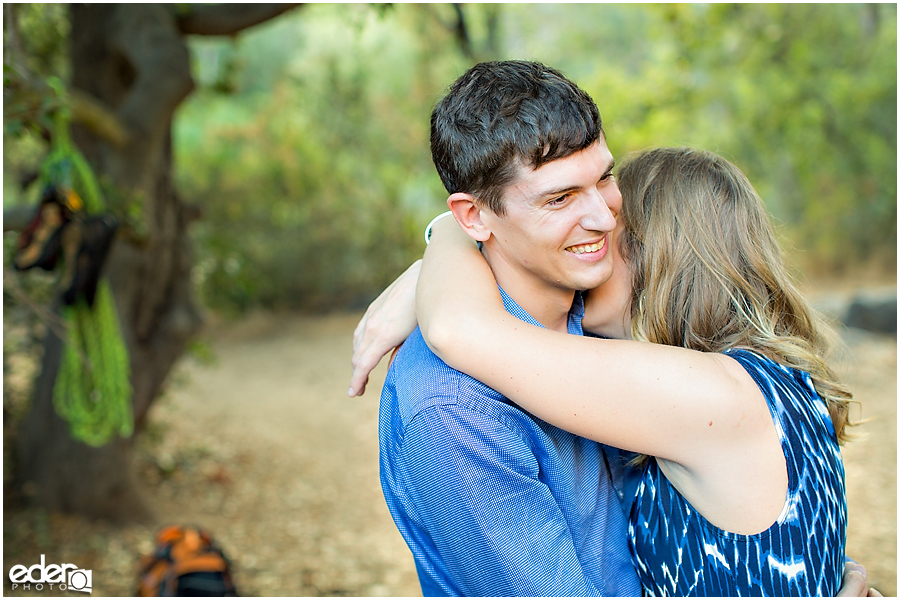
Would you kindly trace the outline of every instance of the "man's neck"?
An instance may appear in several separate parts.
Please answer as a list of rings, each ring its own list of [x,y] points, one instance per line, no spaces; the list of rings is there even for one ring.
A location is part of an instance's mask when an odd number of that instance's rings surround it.
[[[532,317],[547,329],[568,333],[568,315],[574,300],[575,292],[554,286],[534,277],[528,277],[521,269],[511,265],[500,256],[493,256],[490,252],[482,251],[491,268],[497,282],[504,292]]]

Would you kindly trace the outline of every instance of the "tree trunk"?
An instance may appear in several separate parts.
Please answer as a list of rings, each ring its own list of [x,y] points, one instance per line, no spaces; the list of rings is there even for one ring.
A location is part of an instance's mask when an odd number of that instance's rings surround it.
[[[141,203],[143,229],[138,236],[120,236],[113,245],[105,270],[114,294],[131,363],[135,428],[138,432],[169,371],[202,321],[193,300],[190,281],[191,253],[187,232],[188,212],[173,187],[171,126],[174,111],[193,88],[186,45],[169,6],[141,4],[71,4],[73,85],[109,106],[129,131],[128,143],[116,149],[82,128],[73,127],[73,139],[101,178],[105,177],[132,201]],[[51,331],[44,342],[44,357],[31,408],[19,432],[16,476],[25,497],[48,509],[116,520],[147,519],[151,514],[134,486],[132,462],[134,438],[118,438],[97,449],[71,439],[67,425],[52,408],[52,392],[63,344]]]

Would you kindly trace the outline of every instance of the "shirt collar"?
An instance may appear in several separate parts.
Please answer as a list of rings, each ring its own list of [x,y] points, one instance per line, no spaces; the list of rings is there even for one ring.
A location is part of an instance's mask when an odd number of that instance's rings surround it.
[[[582,322],[584,314],[584,300],[581,292],[576,292],[573,303],[568,314],[568,321],[567,325],[568,333],[575,335],[583,335]],[[527,323],[543,328],[543,326],[526,311],[514,300],[498,285],[503,301],[505,309],[514,316]]]

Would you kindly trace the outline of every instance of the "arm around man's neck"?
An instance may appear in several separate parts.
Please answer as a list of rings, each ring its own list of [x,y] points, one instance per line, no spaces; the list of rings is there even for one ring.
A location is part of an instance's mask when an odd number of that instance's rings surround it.
[[[425,252],[416,293],[416,313],[424,339],[434,352],[440,356],[440,349],[448,343],[476,343],[478,334],[477,323],[482,319],[490,319],[494,316],[507,314],[492,271],[482,256],[474,240],[463,231],[454,219],[444,218],[435,223],[432,231],[431,242]],[[465,325],[466,331],[460,330]]]

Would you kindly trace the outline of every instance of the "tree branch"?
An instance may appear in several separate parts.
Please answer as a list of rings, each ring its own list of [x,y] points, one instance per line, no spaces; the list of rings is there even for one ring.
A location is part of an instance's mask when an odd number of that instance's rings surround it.
[[[458,43],[464,55],[467,58],[474,61],[475,57],[464,13],[462,7],[459,3],[453,3],[453,7],[456,15],[456,24],[453,30]]]
[[[99,137],[117,147],[123,147],[128,143],[130,136],[128,129],[119,119],[115,113],[104,104],[90,95],[75,88],[68,88],[67,93],[73,122],[79,122]]]
[[[12,71],[8,87],[4,91],[4,100],[8,99],[6,94],[15,90],[24,95],[27,104],[39,107],[47,96],[55,97],[56,93],[44,80],[31,73],[25,65],[24,53],[21,47],[17,16],[12,5],[6,4],[4,8],[4,20],[6,25],[10,52],[6,62]],[[88,94],[69,86],[66,91],[65,101],[71,112],[71,119],[82,124],[102,139],[118,147],[124,146],[129,140],[129,129],[119,120],[114,111]]]
[[[439,10],[434,10],[436,5],[428,4],[423,4],[419,5],[439,23],[439,24],[450,32],[459,49],[466,58],[474,63],[478,61],[468,29],[465,13],[461,4],[453,2],[452,6],[455,19],[451,23],[441,17]]]
[[[271,19],[301,4],[227,4],[225,5],[207,5],[191,6],[189,12],[183,15],[176,15],[177,25],[180,32],[184,34],[207,35],[231,35]]]
[[[4,23],[6,26],[6,34],[5,39],[9,47],[4,49],[11,53],[18,62],[24,54],[21,48],[20,36],[18,22],[17,8],[14,4],[10,3],[3,6],[4,12]]]
[[[66,89],[65,104],[70,108],[72,121],[82,124],[100,138],[117,147],[122,147],[130,140],[130,134],[128,129],[112,110],[103,103],[84,92],[75,88],[70,87]],[[4,100],[12,98],[11,94],[17,94],[16,98],[24,102],[29,108],[33,107],[37,111],[46,97],[55,97],[55,91],[44,81],[13,65],[14,71],[19,78],[4,92]],[[60,102],[55,102],[50,106],[59,106]]]

